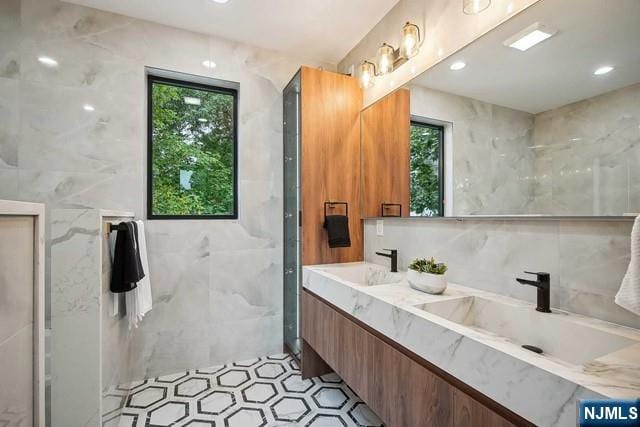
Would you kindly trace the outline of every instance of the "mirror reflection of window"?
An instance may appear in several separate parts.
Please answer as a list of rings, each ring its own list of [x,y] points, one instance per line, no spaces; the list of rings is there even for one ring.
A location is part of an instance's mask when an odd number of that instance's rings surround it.
[[[438,125],[430,124],[426,120],[413,119],[410,126],[410,208],[411,216],[443,216],[443,198],[444,193],[443,182],[443,154],[444,128]]]

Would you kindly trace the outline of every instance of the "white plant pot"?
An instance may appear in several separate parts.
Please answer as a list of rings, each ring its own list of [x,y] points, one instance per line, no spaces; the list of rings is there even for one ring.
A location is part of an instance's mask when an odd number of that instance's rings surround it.
[[[407,279],[411,287],[420,291],[432,294],[439,294],[443,293],[447,286],[446,274],[439,275],[427,273],[424,273],[409,269],[407,273]]]

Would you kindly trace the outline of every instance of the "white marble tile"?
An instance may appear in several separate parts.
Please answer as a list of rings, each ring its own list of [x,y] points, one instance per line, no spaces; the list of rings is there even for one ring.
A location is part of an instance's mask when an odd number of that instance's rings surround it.
[[[19,112],[16,108],[19,102],[19,81],[12,79],[0,78],[0,170],[11,168],[16,168],[18,165],[18,153],[20,137],[19,128]]]
[[[376,236],[375,221],[365,221],[365,260],[382,264],[388,262],[374,254],[381,248],[390,247],[399,249],[399,268],[406,269],[410,261],[417,257],[433,257],[449,265],[448,278],[457,283],[533,302],[536,297],[535,290],[518,284],[514,278],[524,276],[524,271],[543,271],[551,273],[551,306],[634,327],[640,326],[638,317],[617,306],[613,301],[629,262],[631,222],[530,221],[468,220],[462,221],[399,220],[385,219],[385,236]]]

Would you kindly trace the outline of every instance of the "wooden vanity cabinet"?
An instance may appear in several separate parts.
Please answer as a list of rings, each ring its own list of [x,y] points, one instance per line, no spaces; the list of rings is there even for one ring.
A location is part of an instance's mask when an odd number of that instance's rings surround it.
[[[455,426],[474,427],[531,426],[532,424],[407,350],[308,291],[304,290],[302,298],[302,335],[304,347],[302,355],[302,376],[307,378],[335,371],[382,420],[390,427]]]
[[[410,94],[408,89],[399,89],[381,99],[361,112],[362,179],[363,197],[362,217],[397,216],[409,216],[410,206]]]

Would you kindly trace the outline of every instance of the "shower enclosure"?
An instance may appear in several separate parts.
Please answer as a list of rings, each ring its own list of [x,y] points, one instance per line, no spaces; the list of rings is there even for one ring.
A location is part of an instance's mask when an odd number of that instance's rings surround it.
[[[301,84],[300,72],[298,72],[283,91],[283,124],[284,146],[284,243],[284,344],[290,353],[299,359],[301,350],[300,337],[300,313],[299,309],[301,278],[301,234],[300,161],[300,106]]]

